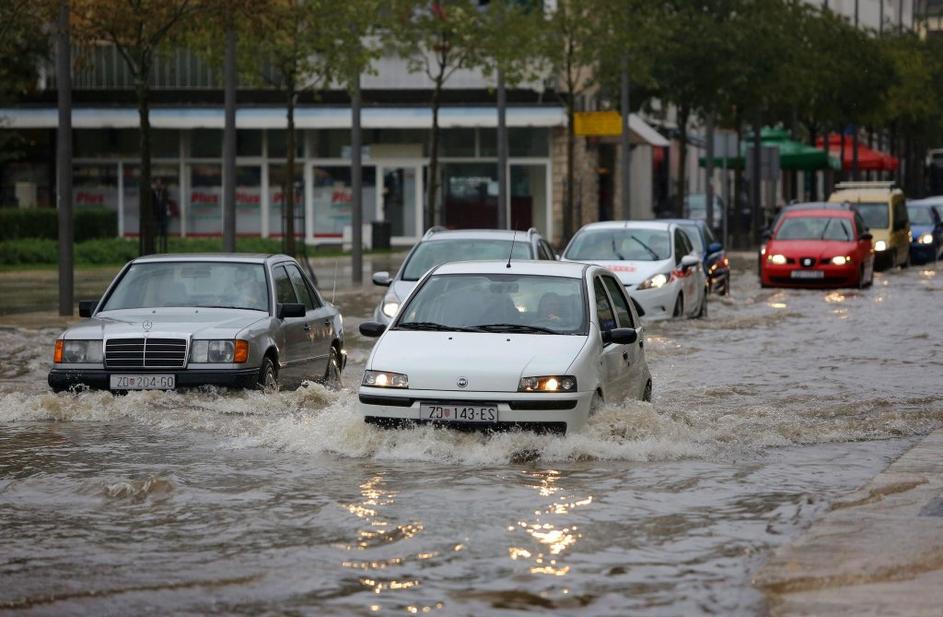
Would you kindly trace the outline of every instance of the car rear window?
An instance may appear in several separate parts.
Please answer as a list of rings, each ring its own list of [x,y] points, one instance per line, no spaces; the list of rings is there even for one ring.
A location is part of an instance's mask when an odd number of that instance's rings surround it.
[[[483,239],[466,239],[432,240],[422,242],[409,257],[404,268],[402,279],[408,281],[417,281],[429,270],[442,264],[452,262],[505,259],[510,255],[512,259],[525,260],[533,259],[532,248],[525,234],[519,240],[513,242],[513,253],[511,252],[512,240]]]
[[[784,219],[776,234],[775,239],[780,240],[817,240],[850,241],[854,239],[851,223],[847,218],[827,217],[789,217]]]

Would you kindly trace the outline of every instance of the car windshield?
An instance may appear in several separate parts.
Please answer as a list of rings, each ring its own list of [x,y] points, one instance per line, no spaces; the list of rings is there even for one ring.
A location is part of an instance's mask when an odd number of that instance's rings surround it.
[[[577,234],[566,251],[565,258],[575,260],[618,260],[641,261],[659,261],[667,259],[671,256],[669,236],[667,230],[639,228],[610,228],[606,229],[590,229]]]
[[[453,274],[449,275],[433,275],[411,299],[401,312],[395,330],[429,330],[571,335],[587,333],[587,321],[582,279],[547,276],[498,274]]]
[[[511,252],[512,240],[485,239],[468,239],[430,240],[418,245],[405,264],[402,279],[408,281],[418,281],[426,272],[435,267],[450,262],[507,259],[510,254],[513,259],[532,260],[530,243],[525,237],[513,242],[513,255]]]
[[[263,264],[218,262],[180,261],[173,262],[136,263],[129,268],[108,298],[103,310],[167,307],[191,307],[247,309],[267,312],[269,308],[265,271]]]
[[[704,251],[704,246],[700,232],[696,225],[682,225],[682,228],[690,240],[694,249],[699,253]]]
[[[790,217],[785,219],[776,234],[775,239],[780,240],[817,240],[850,241],[854,239],[850,222],[847,218],[825,217]]]
[[[930,226],[934,225],[930,207],[910,206],[907,209],[911,224],[916,225]]]
[[[870,229],[884,229],[889,227],[888,208],[888,203],[857,203],[852,206],[860,213],[866,226]]]

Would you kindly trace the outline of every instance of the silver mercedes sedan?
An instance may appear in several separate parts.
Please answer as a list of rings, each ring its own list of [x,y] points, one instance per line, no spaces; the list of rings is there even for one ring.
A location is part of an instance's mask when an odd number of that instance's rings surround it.
[[[285,255],[219,254],[195,255],[151,255],[133,260],[123,268],[99,300],[79,302],[79,316],[86,318],[61,334],[55,342],[54,365],[47,380],[53,390],[60,391],[79,386],[116,391],[151,389],[169,390],[206,385],[230,387],[274,389],[281,385],[292,387],[313,379],[338,388],[346,361],[342,315],[334,305],[324,300],[296,261]]]

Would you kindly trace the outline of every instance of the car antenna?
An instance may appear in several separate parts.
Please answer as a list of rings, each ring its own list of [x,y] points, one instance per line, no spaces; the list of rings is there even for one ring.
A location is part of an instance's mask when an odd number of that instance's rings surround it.
[[[512,241],[510,249],[506,266],[507,270],[511,268],[511,260],[513,253],[514,246],[516,239],[516,230],[513,230]]]
[[[335,257],[335,268],[332,287],[332,293],[331,304],[335,303],[336,290],[336,286],[338,270],[338,266],[339,258]]]

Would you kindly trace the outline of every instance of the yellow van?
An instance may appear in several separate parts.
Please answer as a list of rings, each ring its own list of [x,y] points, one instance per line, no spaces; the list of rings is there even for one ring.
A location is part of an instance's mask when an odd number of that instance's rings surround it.
[[[884,269],[897,266],[906,267],[910,265],[911,232],[904,193],[892,182],[842,182],[835,185],[835,189],[828,201],[832,203],[847,203],[859,212],[873,238],[873,246],[875,253],[875,269]]]

